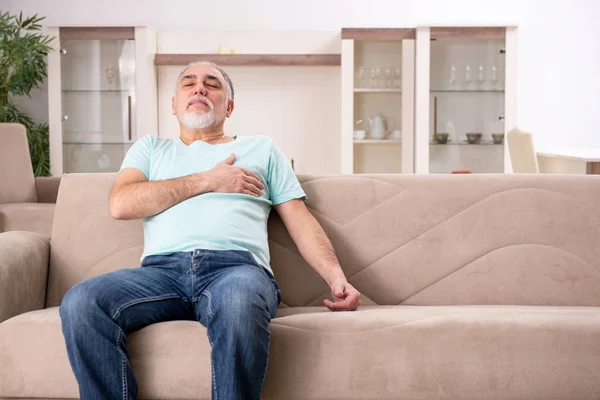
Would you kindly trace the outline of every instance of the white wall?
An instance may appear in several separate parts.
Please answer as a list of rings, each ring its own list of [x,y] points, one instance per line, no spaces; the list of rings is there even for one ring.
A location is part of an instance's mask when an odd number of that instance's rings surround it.
[[[408,27],[420,24],[459,25],[495,25],[514,24],[519,25],[518,126],[534,133],[538,145],[546,147],[566,146],[571,147],[600,146],[600,136],[596,133],[600,126],[599,98],[600,90],[600,30],[597,23],[600,18],[600,2],[593,0],[403,0],[315,0],[295,1],[281,0],[225,1],[175,0],[105,0],[101,2],[89,0],[0,0],[0,9],[16,12],[23,10],[26,15],[36,13],[46,16],[45,24],[53,25],[149,25],[159,30],[201,29],[206,30],[294,30],[329,31],[347,27]],[[28,107],[35,118],[43,118],[46,94],[42,91],[34,93],[33,105]]]

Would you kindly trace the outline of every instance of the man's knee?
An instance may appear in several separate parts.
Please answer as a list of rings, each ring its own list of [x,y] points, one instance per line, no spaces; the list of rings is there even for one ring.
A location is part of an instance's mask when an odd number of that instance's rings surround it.
[[[68,320],[72,321],[85,319],[89,316],[93,316],[100,307],[102,296],[102,289],[99,287],[104,285],[95,278],[80,282],[67,291],[60,305],[59,312],[62,320]]]
[[[232,274],[223,280],[218,289],[218,293],[213,293],[211,301],[214,305],[217,311],[221,313],[223,317],[234,320],[248,321],[257,318],[265,318],[269,320],[273,317],[276,312],[277,306],[277,292],[272,282],[265,272],[255,268],[249,268]]]

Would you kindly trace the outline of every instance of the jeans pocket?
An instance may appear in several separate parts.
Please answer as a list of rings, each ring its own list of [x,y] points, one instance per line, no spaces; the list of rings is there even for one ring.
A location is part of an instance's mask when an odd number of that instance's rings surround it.
[[[167,254],[163,255],[151,255],[147,256],[142,260],[141,267],[157,267],[169,265],[173,264],[178,260],[173,254]]]

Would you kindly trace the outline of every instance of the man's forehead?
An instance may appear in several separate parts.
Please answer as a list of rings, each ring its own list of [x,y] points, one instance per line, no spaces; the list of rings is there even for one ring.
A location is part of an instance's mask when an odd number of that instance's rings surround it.
[[[212,77],[217,79],[220,81],[224,81],[222,74],[215,68],[209,65],[201,65],[192,66],[183,72],[181,80],[188,79],[196,79],[204,77]]]

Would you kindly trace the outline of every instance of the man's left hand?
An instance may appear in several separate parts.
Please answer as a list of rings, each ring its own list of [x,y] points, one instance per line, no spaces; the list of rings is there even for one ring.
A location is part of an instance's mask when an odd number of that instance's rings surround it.
[[[360,298],[360,294],[350,283],[343,281],[345,282],[334,282],[331,286],[333,301],[326,299],[323,301],[325,306],[332,311],[353,311],[357,309],[361,303]]]

